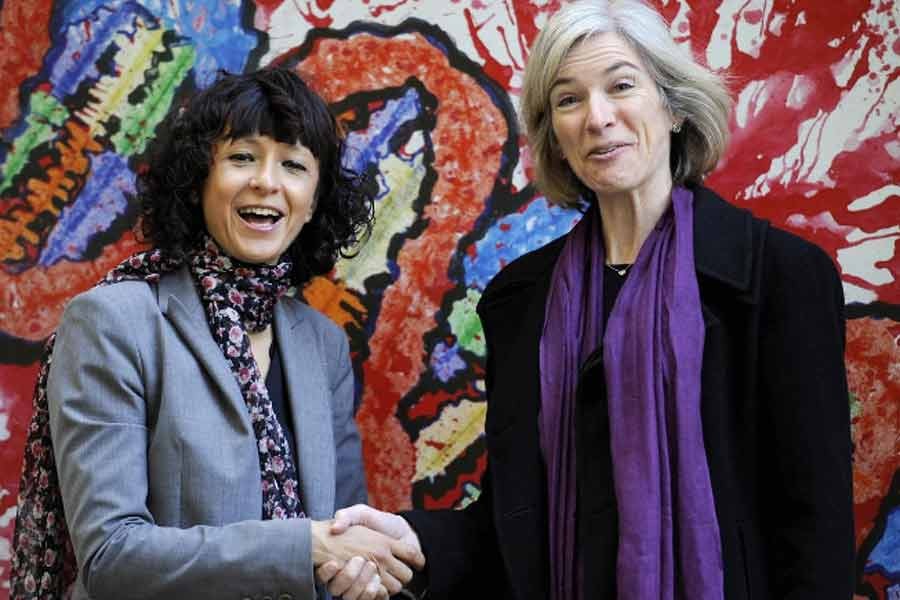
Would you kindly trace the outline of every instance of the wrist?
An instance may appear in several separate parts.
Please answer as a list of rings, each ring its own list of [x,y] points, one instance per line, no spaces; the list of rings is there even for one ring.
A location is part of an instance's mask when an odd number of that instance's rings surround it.
[[[310,532],[312,561],[314,566],[317,567],[333,558],[328,550],[328,545],[327,541],[330,535],[329,529],[330,525],[330,521],[320,521],[310,520]]]

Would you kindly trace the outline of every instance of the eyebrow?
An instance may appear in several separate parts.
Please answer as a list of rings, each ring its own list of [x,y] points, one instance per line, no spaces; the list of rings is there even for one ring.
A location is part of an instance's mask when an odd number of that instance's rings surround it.
[[[635,70],[641,70],[638,66],[631,62],[626,60],[619,60],[603,70],[603,75],[608,75],[622,68],[631,68]],[[571,77],[562,77],[555,80],[551,86],[550,90],[551,94],[555,88],[561,85],[565,85],[573,82],[575,78]]]
[[[237,143],[244,143],[257,148],[261,145],[260,139],[262,135],[254,134],[236,138],[232,138],[229,143],[229,147]],[[291,152],[295,152],[301,154],[305,158],[310,157],[314,159],[316,158],[310,149],[304,146],[297,146],[290,144],[283,144],[289,148]]]

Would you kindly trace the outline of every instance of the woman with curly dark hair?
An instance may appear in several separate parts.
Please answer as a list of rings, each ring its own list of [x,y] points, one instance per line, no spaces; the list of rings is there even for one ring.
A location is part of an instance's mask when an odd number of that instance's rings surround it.
[[[366,500],[359,436],[353,418],[353,377],[345,335],[335,324],[286,292],[329,270],[371,228],[373,194],[363,179],[342,168],[340,128],[324,102],[292,71],[276,67],[241,75],[224,74],[166,119],[146,171],[139,176],[140,229],[153,248],[128,258],[92,289],[71,300],[40,371],[20,490],[14,545],[11,598],[219,598],[229,596],[309,599],[320,597],[312,570],[327,560],[336,560],[358,575],[346,598],[384,598],[413,576],[405,562],[422,563],[415,550],[361,526],[341,536],[330,535],[327,524],[335,509]]]

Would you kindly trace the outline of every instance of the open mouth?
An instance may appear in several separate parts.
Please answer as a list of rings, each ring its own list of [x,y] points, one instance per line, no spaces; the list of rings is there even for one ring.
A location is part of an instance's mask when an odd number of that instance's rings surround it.
[[[264,207],[244,207],[237,211],[241,219],[252,226],[272,226],[279,222],[284,216],[281,212],[275,209]]]
[[[590,151],[589,156],[596,156],[600,157],[609,155],[618,150],[625,147],[627,144],[615,144],[617,145],[608,146],[601,148],[595,148]]]

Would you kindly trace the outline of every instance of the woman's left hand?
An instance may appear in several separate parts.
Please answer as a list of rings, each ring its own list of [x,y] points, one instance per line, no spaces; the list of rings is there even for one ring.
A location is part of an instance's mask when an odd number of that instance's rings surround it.
[[[361,556],[353,556],[342,568],[337,561],[332,560],[323,564],[316,569],[316,577],[323,585],[327,585],[329,593],[344,600],[386,600],[389,596],[387,588],[382,584],[376,564],[365,559]]]

